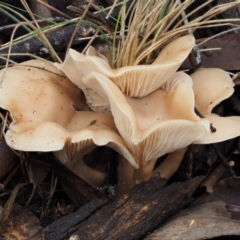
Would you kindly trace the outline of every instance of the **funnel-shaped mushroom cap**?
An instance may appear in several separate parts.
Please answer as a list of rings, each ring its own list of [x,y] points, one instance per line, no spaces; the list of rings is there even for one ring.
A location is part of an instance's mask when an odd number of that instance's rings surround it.
[[[83,84],[82,79],[93,72],[100,73],[108,77],[111,81],[117,85],[124,94],[130,97],[143,97],[156,90],[164,84],[168,79],[172,77],[181,64],[186,58],[194,45],[195,40],[191,35],[187,35],[174,40],[162,50],[157,59],[150,65],[127,66],[116,69],[111,69],[107,61],[96,54],[93,54],[94,50],[90,47],[85,57],[83,57],[83,54],[79,53],[74,50],[70,49],[63,64],[62,65],[58,64],[56,66],[63,71],[70,80],[80,88],[83,90],[87,87]]]
[[[140,99],[130,98],[123,94],[119,88],[109,79],[105,75],[94,73],[83,79],[86,85],[102,88],[108,98],[115,123],[121,135],[124,139],[136,160],[144,164],[149,161],[154,160],[167,153],[186,146],[204,137],[207,133],[206,127],[210,125],[207,119],[200,119],[194,112],[194,97],[191,85],[191,80],[189,76],[183,73],[177,73],[169,81],[173,82],[164,87],[168,88],[168,92],[161,89],[154,91],[147,96]],[[171,86],[176,88],[171,88]]]
[[[195,96],[196,104],[197,109],[203,114],[210,114],[213,108],[217,105],[222,101],[226,99],[232,95],[234,91],[234,84],[228,73],[223,70],[215,68],[201,68],[191,75],[193,82],[193,87]]]
[[[5,137],[8,145],[17,150],[30,151],[61,151],[56,153],[62,162],[70,164],[78,158],[93,149],[96,145],[101,146],[106,145],[121,153],[134,167],[138,167],[131,155],[127,149],[123,140],[119,135],[116,129],[111,115],[84,111],[79,112],[75,109],[83,109],[85,105],[80,92],[78,88],[67,79],[61,76],[59,71],[50,63],[43,62],[39,60],[33,60],[7,69],[0,90],[0,106],[5,109],[10,111],[13,121],[10,125]],[[0,77],[4,76],[2,70]]]

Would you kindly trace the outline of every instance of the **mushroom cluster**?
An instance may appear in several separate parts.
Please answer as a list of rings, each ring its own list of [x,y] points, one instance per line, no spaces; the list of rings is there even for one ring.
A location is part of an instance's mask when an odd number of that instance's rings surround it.
[[[193,48],[195,41],[194,36],[188,35],[176,39],[166,46],[151,65],[126,66],[118,69],[111,69],[109,63],[90,46],[85,55],[70,49],[63,64],[56,65],[66,76],[84,92],[89,107],[96,112],[110,112],[113,116],[115,125],[139,168],[135,169],[125,161],[120,161],[119,182],[120,189],[128,189],[136,183],[147,180],[151,176],[157,159],[165,154],[170,153],[168,158],[157,168],[161,176],[169,178],[177,169],[187,146],[193,143],[200,144],[214,143],[226,140],[240,135],[240,117],[231,117],[223,118],[211,113],[212,109],[223,100],[229,97],[234,91],[234,85],[228,73],[220,69],[200,69],[190,76],[183,72],[176,72]],[[202,118],[195,113],[195,107],[206,117]]]
[[[138,167],[127,148],[123,140],[120,136],[116,128],[111,115],[106,113],[97,113],[90,111],[80,90],[59,71],[51,62],[47,62],[40,60],[30,60],[1,71],[0,76],[3,81],[0,90],[0,107],[10,111],[12,121],[5,135],[6,142],[12,148],[18,150],[25,151],[54,152],[55,156],[83,179],[94,186],[99,186],[104,182],[105,178],[104,174],[88,167],[82,160],[83,156],[91,151],[97,146],[109,146],[118,152],[127,159],[136,167]]]
[[[0,74],[5,79],[0,89],[0,107],[9,110],[13,120],[5,136],[7,142],[13,149],[28,151],[54,151],[57,158],[78,174],[85,180],[94,186],[100,186],[106,177],[83,164],[82,157],[96,147],[105,145],[114,149],[120,154],[118,183],[119,193],[124,193],[137,183],[147,180],[154,171],[158,171],[162,177],[170,178],[177,169],[188,145],[193,144],[205,144],[223,141],[240,135],[240,117],[221,117],[211,113],[214,107],[233,93],[234,85],[228,73],[220,69],[200,69],[190,76],[183,72],[176,72],[191,51],[195,41],[192,36],[188,35],[176,39],[166,46],[151,65],[126,66],[118,69],[112,69],[108,63],[107,59],[99,54],[91,46],[85,55],[71,49],[68,53],[63,64],[54,64],[36,60],[29,61],[4,70]],[[165,161],[154,170],[157,158],[169,153]],[[205,117],[200,117],[195,112],[196,107]],[[81,96],[83,91],[85,99]]]

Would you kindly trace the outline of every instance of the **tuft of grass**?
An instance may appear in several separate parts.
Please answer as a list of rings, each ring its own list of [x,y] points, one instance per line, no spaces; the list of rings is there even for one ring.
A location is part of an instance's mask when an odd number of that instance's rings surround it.
[[[32,23],[22,17],[23,22],[18,23],[13,32],[14,33],[19,26],[24,26],[28,29],[29,33],[16,39],[12,39],[10,43],[1,47],[6,47],[17,41],[20,41],[28,37],[35,36],[39,38],[51,54],[54,60],[60,62],[60,59],[45,36],[47,32],[62,26],[75,23],[79,25],[83,22],[92,26],[98,31],[90,40],[88,45],[97,37],[102,36],[107,44],[109,53],[107,55],[110,64],[113,68],[117,68],[125,66],[143,64],[150,64],[155,58],[155,51],[160,49],[179,36],[193,32],[197,29],[202,28],[207,28],[219,26],[234,25],[233,21],[239,21],[239,19],[213,19],[214,17],[230,8],[240,4],[240,0],[216,6],[209,10],[199,17],[190,21],[186,21],[197,12],[213,1],[213,0],[206,1],[197,8],[185,15],[181,14],[192,4],[197,0],[143,0],[139,1],[135,0],[131,0],[131,5],[127,7],[128,0],[124,0],[119,3],[115,1],[115,5],[108,11],[105,9],[101,9],[102,12],[106,12],[107,16],[115,21],[115,30],[112,37],[108,37],[100,27],[90,21],[84,20],[84,16],[77,18],[63,21],[59,23],[51,22],[50,25],[41,28],[38,24],[33,13],[32,13],[25,0],[20,0],[26,9],[21,11],[27,11],[31,17],[34,23]],[[114,7],[119,4],[122,6],[117,19],[112,18],[110,14]],[[96,9],[98,7],[89,0],[88,8],[92,6]],[[16,10],[12,11],[15,15]],[[3,7],[1,0],[0,3]]]
[[[239,19],[212,19],[221,13],[239,4],[240,4],[239,0],[223,4],[219,4],[206,12],[202,15],[190,21],[184,21],[207,5],[214,1],[213,0],[209,0],[183,17],[182,14],[189,6],[195,2],[195,0],[188,0],[184,1],[176,0],[145,0],[143,1],[134,1],[135,4],[130,14],[124,6],[124,3],[119,16],[114,35],[116,40],[118,25],[121,23],[120,40],[116,41],[113,41],[112,56],[114,56],[113,62],[115,68],[132,65],[137,65],[142,63],[149,64],[155,59],[153,55],[154,51],[163,47],[168,43],[179,36],[193,32],[197,29],[221,26],[232,25],[230,22],[239,21]],[[128,14],[129,21],[127,27],[125,19]],[[123,21],[119,22],[121,18]]]

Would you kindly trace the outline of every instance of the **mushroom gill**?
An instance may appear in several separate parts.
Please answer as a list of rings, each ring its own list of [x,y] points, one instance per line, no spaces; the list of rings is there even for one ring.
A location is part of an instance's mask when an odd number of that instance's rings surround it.
[[[201,68],[191,75],[193,82],[193,88],[195,99],[195,105],[200,112],[214,127],[217,131],[210,131],[202,138],[193,142],[196,144],[204,144],[221,142],[238,136],[240,135],[240,116],[225,117],[221,117],[215,114],[211,113],[214,107],[222,101],[226,99],[232,95],[234,91],[234,84],[228,73],[221,69],[215,68]],[[164,162],[159,165],[155,170],[154,168],[153,174],[158,173],[163,177],[168,179],[173,175],[180,165],[185,153],[186,148],[182,148],[168,154],[168,155]]]
[[[156,90],[160,87],[172,77],[182,63],[187,57],[193,47],[195,40],[190,34],[176,39],[167,45],[160,53],[154,62],[150,65],[125,66],[117,69],[112,69],[106,60],[95,53],[95,51],[91,46],[85,55],[81,54],[74,50],[70,49],[63,64],[55,64],[58,68],[66,74],[66,76],[84,92],[89,106],[95,111],[103,111],[104,109],[108,109],[109,104],[103,94],[93,86],[86,86],[83,81],[83,79],[93,72],[100,73],[106,76],[127,96],[141,98]]]
[[[170,79],[170,83],[142,98],[131,98],[122,93],[120,89],[107,77],[98,73],[93,73],[82,80],[88,86],[92,85],[103,90],[108,98],[110,104],[111,112],[114,118],[114,121],[119,132],[125,141],[129,150],[134,157],[140,167],[133,172],[136,183],[149,179],[157,159],[161,156],[187,146],[194,142],[199,141],[207,135],[210,130],[210,124],[207,118],[202,119],[195,114],[194,109],[194,94],[192,88],[192,80],[188,75],[182,72],[178,72]]]

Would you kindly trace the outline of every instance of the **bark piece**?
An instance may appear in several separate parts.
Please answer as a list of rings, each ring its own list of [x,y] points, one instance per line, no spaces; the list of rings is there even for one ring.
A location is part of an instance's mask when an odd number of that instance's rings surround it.
[[[50,224],[45,230],[45,240],[50,240],[65,239],[66,236],[77,229],[78,224],[83,221],[96,211],[98,209],[108,202],[105,200],[96,199],[88,203],[75,212],[59,219]]]
[[[146,240],[179,240],[183,239],[186,240],[211,239],[215,237],[222,236],[240,235],[240,221],[230,219],[226,210],[226,204],[223,202],[209,202],[198,206],[192,207],[182,211],[171,219],[165,224],[153,233],[153,234],[146,238]]]
[[[126,194],[118,198],[105,206],[92,215],[85,221],[79,225],[78,230],[73,232],[74,236],[78,236],[82,240],[87,240],[91,239],[98,240],[106,240],[135,239],[139,239],[147,235],[151,231],[152,231],[168,217],[184,207],[194,200],[192,196],[193,193],[202,181],[203,177],[198,177],[183,183],[174,183],[164,188],[167,180],[160,179],[157,175],[149,180],[138,185],[131,190],[129,194]],[[66,238],[58,238],[61,239],[69,239],[70,235]]]

